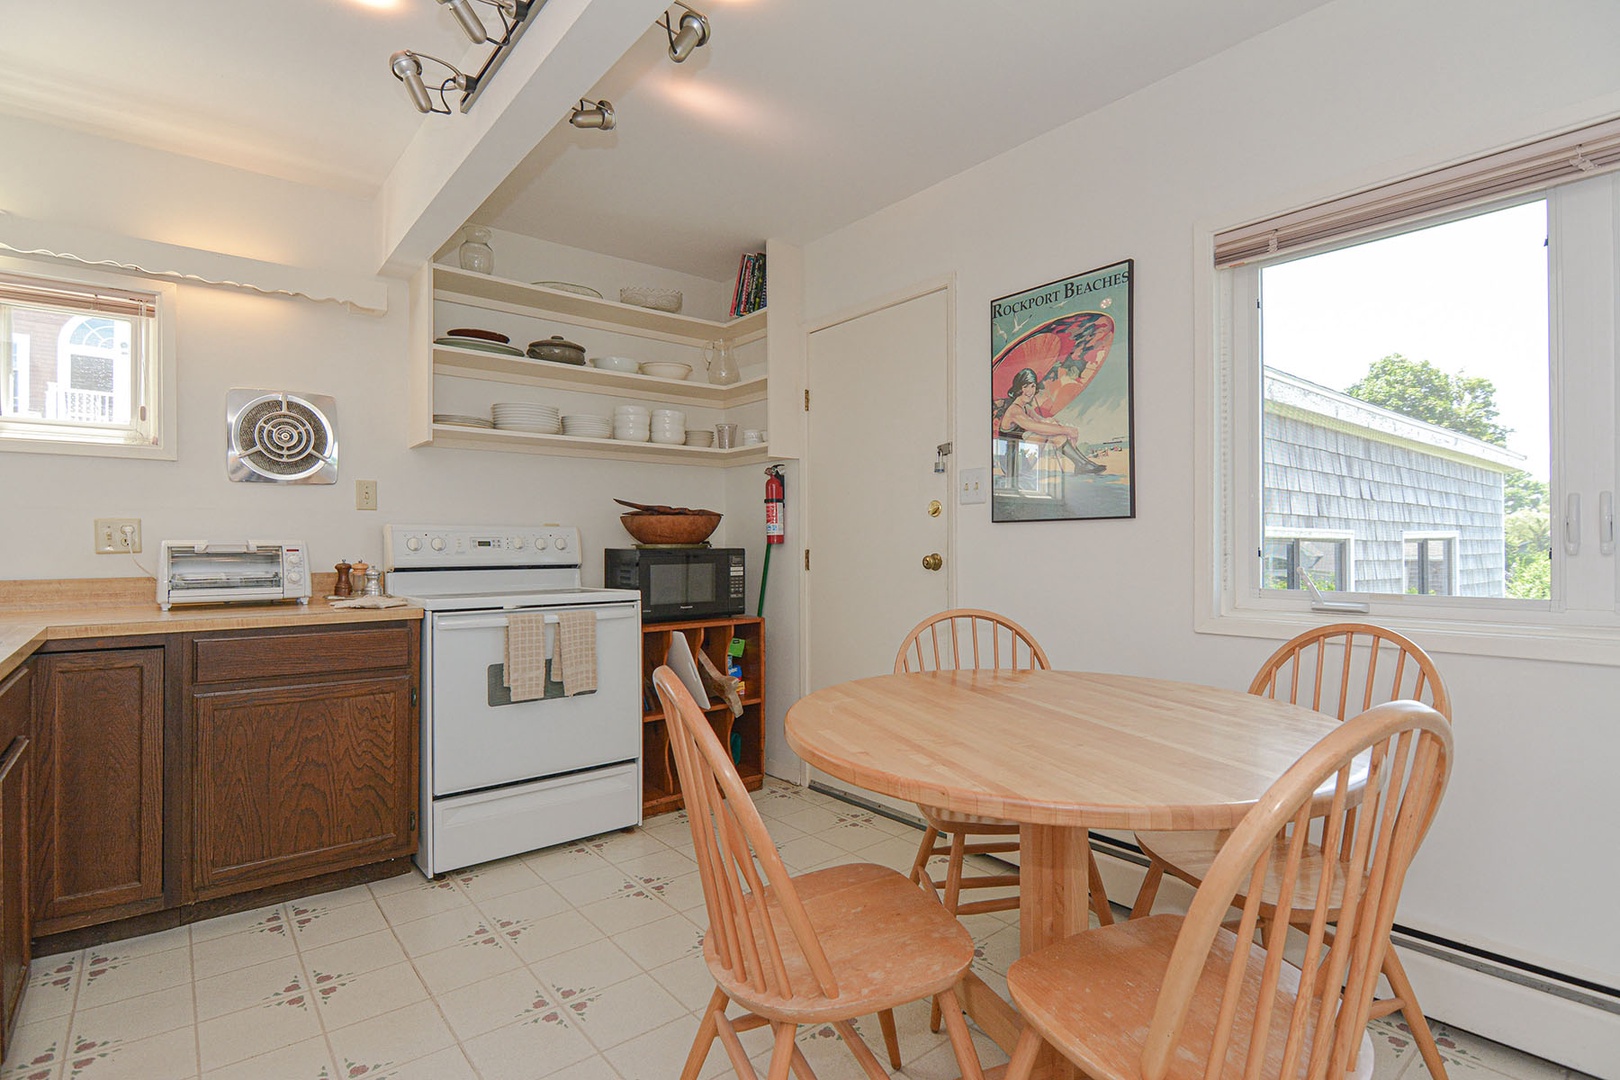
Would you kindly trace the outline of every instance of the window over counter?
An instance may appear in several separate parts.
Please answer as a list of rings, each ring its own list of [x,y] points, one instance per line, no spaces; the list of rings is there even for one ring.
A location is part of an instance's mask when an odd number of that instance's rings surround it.
[[[1437,633],[1498,643],[1481,651],[1585,660],[1612,648],[1620,617],[1613,506],[1620,447],[1614,358],[1620,345],[1613,305],[1620,264],[1620,120],[1215,235],[1218,348],[1215,377],[1207,384],[1220,474],[1205,533],[1215,551],[1214,609],[1202,629],[1243,633],[1285,632],[1286,624],[1362,604],[1374,621],[1420,621]],[[1592,652],[1573,652],[1551,641],[1585,640]],[[1311,585],[1334,603],[1315,613]]]
[[[172,284],[78,271],[71,276],[41,275],[36,264],[8,258],[0,261],[0,450],[174,459],[175,378],[173,328],[176,288]]]

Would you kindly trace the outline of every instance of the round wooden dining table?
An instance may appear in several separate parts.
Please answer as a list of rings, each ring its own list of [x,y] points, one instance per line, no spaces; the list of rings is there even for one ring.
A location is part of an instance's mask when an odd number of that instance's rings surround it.
[[[879,676],[825,687],[799,700],[786,714],[787,741],[805,761],[835,777],[889,797],[1020,823],[1020,948],[1026,954],[1088,928],[1088,829],[1095,828],[1157,830],[1232,829],[1265,790],[1309,748],[1339,725],[1335,718],[1304,708],[1232,690],[1151,678],[1068,671],[959,670]],[[1022,1025],[1012,1007],[970,971],[963,993],[965,1007],[985,1033],[1010,1053]],[[1047,1051],[1041,1072],[1055,1076],[1073,1075],[1066,1061]]]

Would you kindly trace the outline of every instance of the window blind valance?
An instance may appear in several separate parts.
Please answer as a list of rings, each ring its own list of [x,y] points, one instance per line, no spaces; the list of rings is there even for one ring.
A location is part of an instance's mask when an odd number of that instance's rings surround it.
[[[151,317],[156,311],[156,299],[153,294],[88,286],[77,287],[64,282],[48,287],[0,273],[0,303],[4,303],[65,309],[87,314],[112,315],[139,318]]]
[[[1214,256],[1217,268],[1238,266],[1254,260],[1303,251],[1378,231],[1392,225],[1573,181],[1620,168],[1620,122],[1620,117],[1553,136],[1216,234]]]

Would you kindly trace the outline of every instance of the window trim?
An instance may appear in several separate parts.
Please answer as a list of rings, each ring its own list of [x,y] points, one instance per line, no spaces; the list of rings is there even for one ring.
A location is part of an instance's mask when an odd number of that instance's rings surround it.
[[[1216,238],[1231,227],[1228,222],[1196,222],[1192,240],[1194,359],[1194,460],[1200,463],[1194,477],[1194,632],[1283,641],[1310,627],[1344,619],[1341,613],[1312,611],[1309,595],[1274,589],[1268,603],[1237,596],[1233,517],[1245,509],[1236,494],[1237,465],[1245,453],[1257,453],[1258,422],[1228,438],[1229,422],[1242,397],[1235,370],[1248,323],[1231,318],[1240,303],[1233,272],[1215,267]],[[1568,610],[1557,586],[1551,601],[1456,597],[1408,597],[1391,594],[1355,594],[1353,599],[1368,602],[1366,619],[1418,637],[1431,652],[1620,666],[1620,610]],[[1494,204],[1471,205],[1423,219],[1420,225],[1432,225],[1552,193],[1522,193]],[[1620,249],[1620,183],[1615,186],[1616,247]],[[1409,221],[1380,232],[1385,236],[1419,227],[1419,222]],[[1555,358],[1563,342],[1557,317],[1551,331]],[[1556,260],[1548,269],[1554,282],[1566,271]],[[1559,450],[1555,447],[1553,470],[1557,478]],[[1555,370],[1555,415],[1560,375]],[[1376,238],[1362,234],[1353,243]],[[1554,198],[1549,215],[1559,210]]]
[[[20,422],[0,419],[0,452],[169,460],[177,459],[178,374],[175,341],[179,287],[171,282],[48,264],[28,259],[0,256],[0,271],[64,285],[150,293],[154,301],[149,345],[145,354],[143,399],[153,413],[151,443],[131,443],[120,437],[89,438],[83,426],[64,424],[57,428],[37,421]]]
[[[1440,541],[1449,545],[1447,564],[1449,568],[1447,584],[1448,591],[1444,594],[1422,593],[1417,595],[1430,596],[1458,596],[1459,573],[1460,531],[1452,530],[1421,529],[1419,530],[1403,530],[1401,538],[1403,547],[1403,569],[1406,561],[1404,555],[1404,544],[1412,543],[1426,544],[1433,541]]]
[[[1343,545],[1343,563],[1346,588],[1331,590],[1345,593],[1354,592],[1356,587],[1355,564],[1355,538],[1353,532],[1347,530],[1272,527],[1262,529],[1262,542],[1271,542],[1280,540],[1337,542]]]

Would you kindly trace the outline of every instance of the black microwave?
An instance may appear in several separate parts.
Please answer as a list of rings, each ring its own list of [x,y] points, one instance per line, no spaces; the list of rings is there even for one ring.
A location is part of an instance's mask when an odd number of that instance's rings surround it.
[[[639,590],[642,600],[642,621],[650,622],[737,615],[745,612],[745,550],[740,548],[630,549],[606,549],[604,555],[606,587]]]

